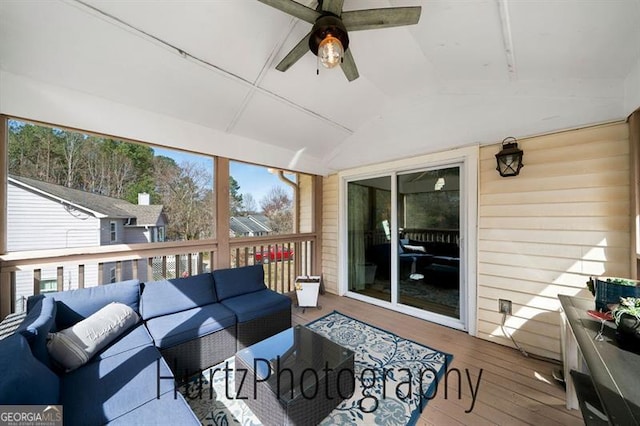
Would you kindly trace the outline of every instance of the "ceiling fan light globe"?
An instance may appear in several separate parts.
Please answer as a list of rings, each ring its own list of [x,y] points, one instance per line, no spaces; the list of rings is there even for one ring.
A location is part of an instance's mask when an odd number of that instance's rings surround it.
[[[325,68],[333,68],[339,64],[344,54],[343,46],[339,39],[331,35],[327,35],[320,43],[318,47],[318,56],[321,63]]]

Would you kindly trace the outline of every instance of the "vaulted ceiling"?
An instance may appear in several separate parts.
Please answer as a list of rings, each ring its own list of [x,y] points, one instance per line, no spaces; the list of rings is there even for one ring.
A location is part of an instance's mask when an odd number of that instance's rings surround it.
[[[283,74],[275,66],[312,26],[254,0],[135,1],[79,0],[1,0],[0,5],[0,109],[2,113],[279,167],[324,174],[332,171],[473,144],[497,143],[507,136],[522,137],[624,118],[640,105],[640,0],[389,0],[344,0],[344,10],[421,5],[422,17],[415,26],[350,33],[350,47],[361,77],[349,83],[339,69],[317,71],[317,58],[310,52]],[[315,8],[315,1],[306,1],[306,5]]]

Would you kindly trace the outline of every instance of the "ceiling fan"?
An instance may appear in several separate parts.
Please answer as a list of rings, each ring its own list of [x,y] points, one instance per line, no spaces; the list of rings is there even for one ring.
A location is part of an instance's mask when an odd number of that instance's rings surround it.
[[[348,80],[353,81],[360,76],[349,46],[348,32],[401,26],[417,24],[421,14],[421,7],[400,7],[347,11],[342,11],[344,0],[319,0],[316,10],[292,0],[258,0],[261,2],[314,25],[311,31],[288,53],[275,68],[283,72],[289,68],[310,50],[318,57],[320,62],[327,68],[332,68],[339,64]]]

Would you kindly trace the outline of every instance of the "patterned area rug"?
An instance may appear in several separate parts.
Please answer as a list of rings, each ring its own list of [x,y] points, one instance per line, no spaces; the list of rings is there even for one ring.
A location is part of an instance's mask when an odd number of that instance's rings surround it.
[[[452,356],[406,339],[334,311],[327,315],[307,325],[312,330],[355,352],[355,367],[356,387],[352,398],[343,401],[320,425],[412,425],[416,423],[428,400],[451,361]],[[242,400],[234,399],[233,371],[227,377],[221,374],[215,375],[210,383],[211,375],[208,370],[203,373],[201,381],[195,379],[181,390],[193,410],[204,425],[262,425]],[[212,368],[233,368],[235,361],[231,358],[220,365]],[[199,393],[200,385],[204,391]]]

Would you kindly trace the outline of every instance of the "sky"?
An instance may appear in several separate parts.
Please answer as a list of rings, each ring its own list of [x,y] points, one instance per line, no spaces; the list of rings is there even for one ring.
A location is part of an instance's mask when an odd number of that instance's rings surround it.
[[[244,194],[248,193],[252,194],[258,208],[261,201],[274,186],[282,187],[291,195],[293,190],[281,181],[275,174],[269,173],[267,167],[248,164],[234,161],[230,161],[230,175],[234,177],[240,186],[240,193]],[[156,156],[165,156],[174,159],[178,165],[184,162],[200,163],[205,169],[213,171],[213,160],[209,157],[173,150],[154,147],[154,152]],[[290,180],[294,179],[294,174],[285,174]]]

